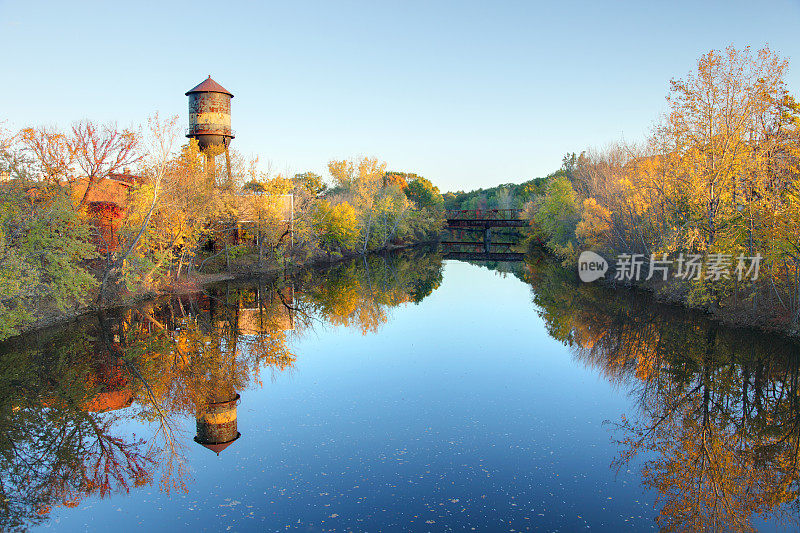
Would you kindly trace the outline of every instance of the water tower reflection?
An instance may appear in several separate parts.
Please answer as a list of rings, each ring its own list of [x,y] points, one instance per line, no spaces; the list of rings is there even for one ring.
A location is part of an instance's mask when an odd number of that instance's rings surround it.
[[[259,340],[274,338],[277,334],[283,339],[283,332],[294,330],[294,317],[292,304],[294,300],[294,288],[290,285],[280,287],[252,286],[241,288],[226,287],[212,292],[199,303],[208,315],[211,335],[206,339],[200,358],[201,378],[197,388],[200,393],[196,403],[196,425],[197,431],[194,441],[218,454],[239,439],[237,407],[241,397],[236,391],[237,375],[241,369],[236,367],[240,360],[239,354],[242,349],[258,357],[261,352]]]

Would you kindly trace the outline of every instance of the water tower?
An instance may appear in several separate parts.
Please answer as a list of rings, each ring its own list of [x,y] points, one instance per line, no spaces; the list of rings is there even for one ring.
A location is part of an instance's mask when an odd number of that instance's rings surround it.
[[[240,398],[239,394],[231,392],[225,393],[219,390],[217,394],[213,394],[201,408],[196,416],[196,428],[197,432],[194,441],[218,454],[229,446],[242,435],[238,432],[237,415],[237,405]]]
[[[186,137],[197,139],[200,148],[206,159],[206,172],[209,180],[213,181],[216,175],[215,159],[219,155],[225,152],[228,180],[230,184],[231,178],[230,159],[228,149],[230,142],[234,137],[231,127],[231,100],[234,95],[214,81],[209,77],[184,94],[189,97],[189,127]]]

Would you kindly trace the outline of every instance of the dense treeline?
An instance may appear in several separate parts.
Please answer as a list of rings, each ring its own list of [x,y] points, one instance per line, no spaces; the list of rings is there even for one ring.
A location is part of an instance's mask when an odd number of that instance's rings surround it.
[[[785,85],[787,62],[766,48],[757,52],[732,48],[706,53],[686,79],[672,80],[668,98],[669,109],[644,146],[618,144],[601,151],[586,151],[576,158],[568,171],[547,181],[544,195],[527,206],[535,234],[568,265],[574,265],[581,250],[594,250],[615,265],[620,254],[639,254],[643,281],[658,262],[694,256],[703,258],[704,267],[698,275],[667,278],[656,276],[649,283],[663,297],[714,312],[719,316],[741,322],[798,329],[800,315],[800,108]],[[735,275],[741,259],[761,256],[759,276],[753,276],[753,259],[744,264],[751,275],[742,279]],[[713,270],[708,265],[715,262],[727,268]]]
[[[216,175],[209,175],[195,140],[179,147],[177,117],[164,121],[155,116],[141,132],[83,121],[64,132],[48,127],[26,128],[14,134],[0,132],[0,288],[0,339],[13,335],[30,322],[49,314],[65,313],[94,303],[104,307],[131,293],[148,293],[199,279],[197,274],[254,272],[282,265],[332,259],[436,239],[442,224],[442,196],[429,180],[413,174],[386,171],[386,164],[372,158],[329,162],[332,184],[310,172],[287,176],[258,171],[258,160],[247,161],[231,150],[231,174],[218,164]]]
[[[553,177],[563,174],[563,169],[558,171],[546,177],[534,178],[519,184],[509,183],[486,189],[478,189],[467,192],[461,191],[444,193],[444,205],[447,210],[512,209],[519,209],[542,193],[545,185]],[[571,156],[566,156],[565,160]]]

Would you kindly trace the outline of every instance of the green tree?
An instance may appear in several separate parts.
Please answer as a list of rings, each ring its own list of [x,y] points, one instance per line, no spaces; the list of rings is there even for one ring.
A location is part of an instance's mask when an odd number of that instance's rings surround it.
[[[540,201],[535,211],[534,222],[546,239],[547,246],[564,260],[572,259],[576,252],[575,231],[580,217],[580,213],[577,195],[569,179],[563,176],[558,176],[550,181],[546,189],[546,195]]]
[[[427,179],[423,177],[418,177],[410,182],[405,190],[406,195],[419,209],[442,209],[444,201],[439,189],[435,186]]]
[[[355,209],[346,202],[335,205],[331,205],[329,201],[323,200],[317,206],[314,216],[314,222],[321,248],[329,253],[335,250],[348,250],[354,247],[358,239],[358,224]]]
[[[68,190],[57,185],[48,186],[36,183],[13,180],[0,185],[0,295],[0,340],[18,332],[18,328],[48,312],[58,311],[62,312],[89,301],[92,288],[97,284],[86,268],[86,260],[97,257],[90,239],[90,227],[78,215],[73,208]]]

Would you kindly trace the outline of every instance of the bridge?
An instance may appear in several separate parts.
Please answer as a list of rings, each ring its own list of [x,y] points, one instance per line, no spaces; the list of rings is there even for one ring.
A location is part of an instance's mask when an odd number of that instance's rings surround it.
[[[492,252],[491,246],[503,246],[507,249],[516,243],[512,242],[501,242],[491,243],[491,228],[501,228],[526,227],[528,223],[520,218],[522,210],[518,209],[480,209],[478,210],[449,210],[445,211],[446,221],[446,229],[450,230],[467,231],[479,231],[483,233],[483,242],[451,241],[453,240],[442,241],[443,245],[450,249],[446,256],[454,258],[472,258],[477,259],[486,258],[498,260],[510,260],[519,259],[524,255],[506,251],[501,253]],[[469,250],[464,250],[465,246]]]
[[[527,225],[526,221],[520,219],[521,209],[488,209],[482,210],[448,210],[445,212],[448,228],[478,227],[486,229],[496,227],[523,227]]]
[[[452,251],[446,253],[444,257],[447,259],[453,259],[469,261],[489,261],[496,262],[519,261],[524,261],[525,253],[509,252],[491,252],[487,253],[481,252],[474,252]]]

